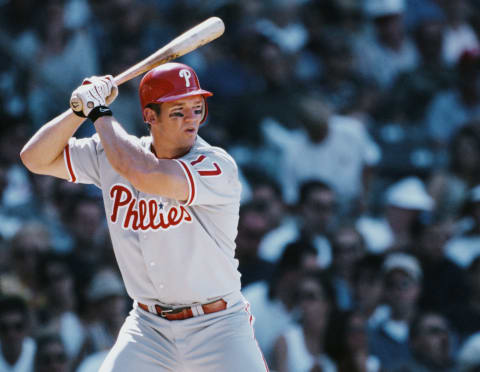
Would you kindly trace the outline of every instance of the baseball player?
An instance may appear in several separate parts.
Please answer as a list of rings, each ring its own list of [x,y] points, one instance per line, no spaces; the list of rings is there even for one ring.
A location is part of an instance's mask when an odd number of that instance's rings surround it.
[[[41,127],[22,149],[21,158],[26,167],[34,173],[56,176],[72,182],[94,184],[102,190],[105,210],[115,254],[128,294],[133,300],[133,307],[100,371],[177,371],[234,371],[269,371],[254,336],[249,305],[240,293],[240,276],[234,256],[241,190],[235,162],[223,149],[211,146],[196,134],[207,115],[207,98],[213,94],[201,88],[195,71],[189,66],[178,63],[167,63],[148,72],[141,81],[139,91],[143,118],[150,128],[150,136],[140,138],[127,134],[108,107],[117,96],[118,90],[111,76],[87,78],[72,94],[83,111],[76,113],[69,109]],[[77,139],[71,136],[86,118],[92,121],[97,133],[90,138]]]

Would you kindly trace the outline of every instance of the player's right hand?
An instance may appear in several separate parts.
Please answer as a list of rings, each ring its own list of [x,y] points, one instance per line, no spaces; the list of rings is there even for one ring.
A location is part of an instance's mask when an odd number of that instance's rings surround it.
[[[73,91],[70,100],[70,106],[76,114],[83,117],[87,117],[91,110],[96,107],[109,105],[114,101],[118,94],[118,88],[114,81],[112,75],[102,76],[103,77],[93,76],[88,78],[83,81],[82,85]]]

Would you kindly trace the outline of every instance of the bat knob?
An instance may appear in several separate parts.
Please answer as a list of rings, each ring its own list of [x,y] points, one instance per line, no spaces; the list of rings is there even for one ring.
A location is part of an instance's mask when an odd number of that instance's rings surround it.
[[[70,103],[70,107],[74,113],[78,116],[82,117],[86,117],[84,113],[83,112],[83,106],[82,102],[80,98],[76,96],[72,96],[69,103]]]
[[[74,112],[81,112],[83,108],[82,101],[78,97],[74,96],[72,96],[70,100],[70,106]]]

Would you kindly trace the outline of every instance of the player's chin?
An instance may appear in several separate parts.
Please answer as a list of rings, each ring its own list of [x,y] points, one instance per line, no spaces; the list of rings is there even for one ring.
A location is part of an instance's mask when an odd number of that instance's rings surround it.
[[[186,145],[193,145],[196,139],[197,133],[199,131],[195,130],[185,130],[184,132],[183,141],[184,141]]]

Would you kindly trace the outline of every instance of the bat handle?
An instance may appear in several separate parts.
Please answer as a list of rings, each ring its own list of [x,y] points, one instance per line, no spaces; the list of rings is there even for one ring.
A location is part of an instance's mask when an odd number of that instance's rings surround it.
[[[114,77],[114,80],[117,85],[118,86],[148,71],[155,66],[144,66],[143,68],[139,68],[137,63],[137,65],[133,66]]]

